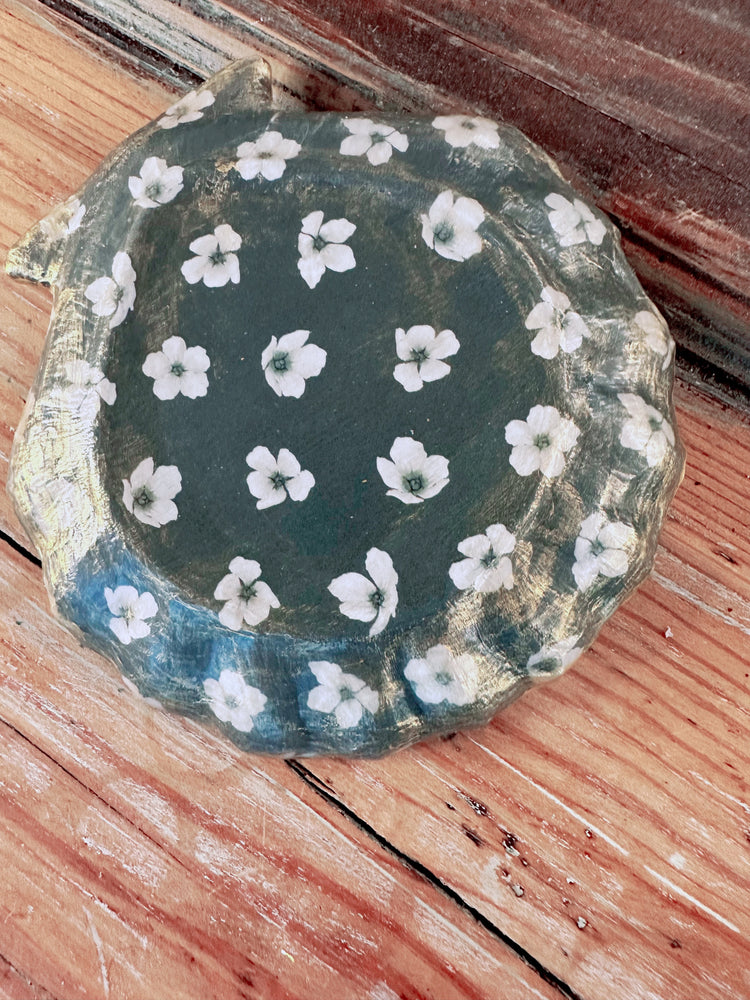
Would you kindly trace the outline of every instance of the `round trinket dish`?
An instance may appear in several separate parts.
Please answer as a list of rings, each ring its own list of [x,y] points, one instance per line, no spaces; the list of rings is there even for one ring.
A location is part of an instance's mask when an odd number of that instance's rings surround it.
[[[649,573],[661,524],[684,465],[671,400],[673,345],[663,320],[632,274],[610,221],[578,197],[545,154],[515,129],[476,117],[281,112],[273,107],[264,63],[232,64],[126,141],[72,198],[32,229],[8,257],[10,273],[53,285],[54,307],[42,363],[13,451],[11,489],[20,517],[42,556],[48,586],[61,617],[87,644],[115,661],[142,693],[175,710],[213,721],[244,749],[265,753],[378,755],[431,735],[482,724],[531,685],[558,675],[592,642],[603,622]]]

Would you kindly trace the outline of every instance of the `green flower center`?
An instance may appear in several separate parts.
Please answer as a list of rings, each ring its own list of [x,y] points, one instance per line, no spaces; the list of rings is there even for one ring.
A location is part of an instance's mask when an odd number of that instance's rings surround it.
[[[447,686],[451,683],[453,678],[448,672],[444,671],[440,671],[435,674],[435,682],[442,686]]]
[[[239,592],[239,596],[242,601],[248,601],[256,595],[255,581],[248,583],[241,583]]]
[[[209,261],[216,266],[224,264],[227,256],[224,252],[217,248],[209,257]]]
[[[600,540],[599,537],[591,542],[591,552],[593,556],[598,556],[605,551],[606,547]]]
[[[659,418],[651,417],[649,419],[649,426],[652,432],[660,431],[662,422]]]
[[[426,347],[420,348],[412,348],[411,355],[411,360],[419,366],[430,358]]]
[[[488,552],[479,560],[482,566],[488,569],[493,567],[498,563],[498,558],[495,554],[493,549],[491,547]]]
[[[409,475],[403,477],[402,481],[405,491],[416,494],[423,490],[426,486],[426,482],[424,478],[421,474],[413,472]]]
[[[184,366],[179,362],[176,362],[171,365],[170,373],[179,377],[183,375],[186,370]]]
[[[270,478],[274,489],[283,489],[286,483],[291,477],[284,476],[278,469]]]
[[[329,244],[326,240],[319,235],[313,236],[313,249],[318,252],[320,252]]]
[[[380,609],[383,605],[385,601],[385,595],[381,589],[377,588],[370,594],[369,601],[376,609]]]
[[[551,440],[549,435],[545,433],[537,435],[534,439],[534,445],[537,449],[542,450],[549,448],[551,444]]]
[[[444,243],[448,243],[453,239],[455,232],[453,227],[447,221],[443,221],[436,226],[433,231],[435,242]]]
[[[289,354],[284,352],[280,352],[274,355],[271,363],[274,370],[278,372],[285,372],[290,370],[291,366],[289,363]]]
[[[353,700],[355,696],[351,689],[347,686],[343,686],[339,688],[338,692],[341,701]]]
[[[133,494],[133,503],[139,507],[145,509],[155,502],[155,497],[151,491],[145,486],[143,486]]]

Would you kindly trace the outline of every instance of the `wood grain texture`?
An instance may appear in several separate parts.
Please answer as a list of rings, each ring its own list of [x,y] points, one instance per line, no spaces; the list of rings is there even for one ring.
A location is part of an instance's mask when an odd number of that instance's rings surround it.
[[[66,998],[96,996],[200,998],[282,997],[377,997],[379,985],[384,997],[494,998],[498,995],[551,998],[560,994],[493,934],[308,788],[284,762],[246,757],[213,733],[151,707],[124,685],[115,669],[84,650],[45,613],[40,573],[17,553],[4,554],[0,569],[0,648],[5,663],[0,692],[2,863],[5,875],[0,896],[0,939],[4,953],[54,994]]]
[[[677,394],[680,427],[688,452],[688,470],[669,515],[652,577],[608,624],[592,650],[563,678],[526,696],[485,729],[428,744],[379,762],[318,761],[294,764],[243,756],[213,732],[160,711],[132,692],[109,664],[80,647],[48,610],[38,565],[0,541],[0,945],[0,996],[24,998],[283,997],[328,995],[332,1000],[471,997],[678,1000],[695,997],[750,1000],[746,941],[750,932],[750,792],[747,781],[750,720],[750,427],[743,415],[682,385]],[[114,144],[169,102],[172,91],[79,42],[56,16],[7,0],[0,17],[0,245],[6,247],[49,206],[72,191]],[[2,277],[0,283],[0,483],[4,487],[10,438],[30,386],[48,321],[49,292]],[[3,489],[0,493],[0,531],[25,544]],[[616,17],[583,2],[564,6],[570,16]],[[703,71],[716,72],[730,57],[719,48],[704,55]],[[650,269],[664,282],[672,265],[647,250]],[[308,69],[289,54],[287,80],[302,81]],[[41,82],[32,72],[42,51],[50,69]],[[698,6],[682,4],[688,21]]]
[[[375,768],[363,762],[316,762],[305,765],[330,793],[430,868],[439,861],[449,885],[507,934],[533,940],[532,952],[582,996],[595,996],[605,983],[615,997],[633,989],[633,955],[641,965],[637,997],[748,996],[750,976],[745,958],[750,924],[750,809],[747,780],[750,763],[750,663],[747,654],[750,631],[750,535],[746,505],[750,459],[750,433],[730,419],[713,422],[683,408],[681,426],[688,445],[689,468],[664,532],[655,574],[610,621],[583,662],[559,682],[536,691],[502,713],[489,728],[400,755]],[[722,510],[706,509],[706,492],[715,490]],[[414,766],[422,772],[419,781],[406,777]],[[592,936],[582,945],[578,933]]]
[[[750,22],[740,9],[720,18],[711,3],[631,2],[602,12],[599,4],[530,0],[505,0],[495,3],[378,0],[368,3],[345,0],[186,0],[49,0],[64,9],[137,38],[147,59],[152,52],[205,78],[228,59],[258,51],[270,59],[277,79],[294,95],[338,110],[376,105],[425,110],[473,109],[516,125],[554,155],[570,178],[615,219],[625,232],[625,250],[669,319],[675,322],[685,361],[715,368],[743,396],[750,390],[750,180],[747,167],[750,112]],[[663,281],[659,269],[641,268],[643,251],[671,262]]]

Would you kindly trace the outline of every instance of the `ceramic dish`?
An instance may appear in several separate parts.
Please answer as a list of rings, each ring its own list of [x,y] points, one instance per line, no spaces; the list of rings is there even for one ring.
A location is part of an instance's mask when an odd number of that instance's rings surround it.
[[[601,625],[650,570],[660,524],[683,467],[671,401],[673,346],[665,325],[630,271],[609,220],[582,202],[546,155],[516,130],[475,117],[281,113],[273,108],[264,64],[233,65],[122,144],[75,196],[35,227],[9,256],[10,272],[54,285],[55,305],[41,368],[15,447],[11,486],[19,514],[41,553],[55,606],[85,642],[114,660],[143,693],[174,709],[215,721],[248,750],[286,754],[380,754],[429,735],[481,724],[533,683],[559,674],[592,642]]]

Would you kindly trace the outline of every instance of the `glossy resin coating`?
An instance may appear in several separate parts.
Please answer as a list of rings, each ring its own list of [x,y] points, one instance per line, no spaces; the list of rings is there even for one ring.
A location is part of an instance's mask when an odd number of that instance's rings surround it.
[[[14,450],[11,488],[20,516],[43,557],[48,584],[60,613],[88,644],[113,659],[144,693],[179,711],[218,720],[232,739],[249,750],[287,754],[380,754],[425,736],[482,723],[535,681],[558,675],[591,643],[602,623],[649,572],[660,525],[683,468],[671,401],[673,345],[665,325],[626,264],[612,225],[578,198],[546,155],[516,130],[478,118],[283,113],[273,109],[263,63],[233,64],[124,143],[79,192],[32,230],[9,256],[10,272],[54,285],[55,304],[44,357]]]

